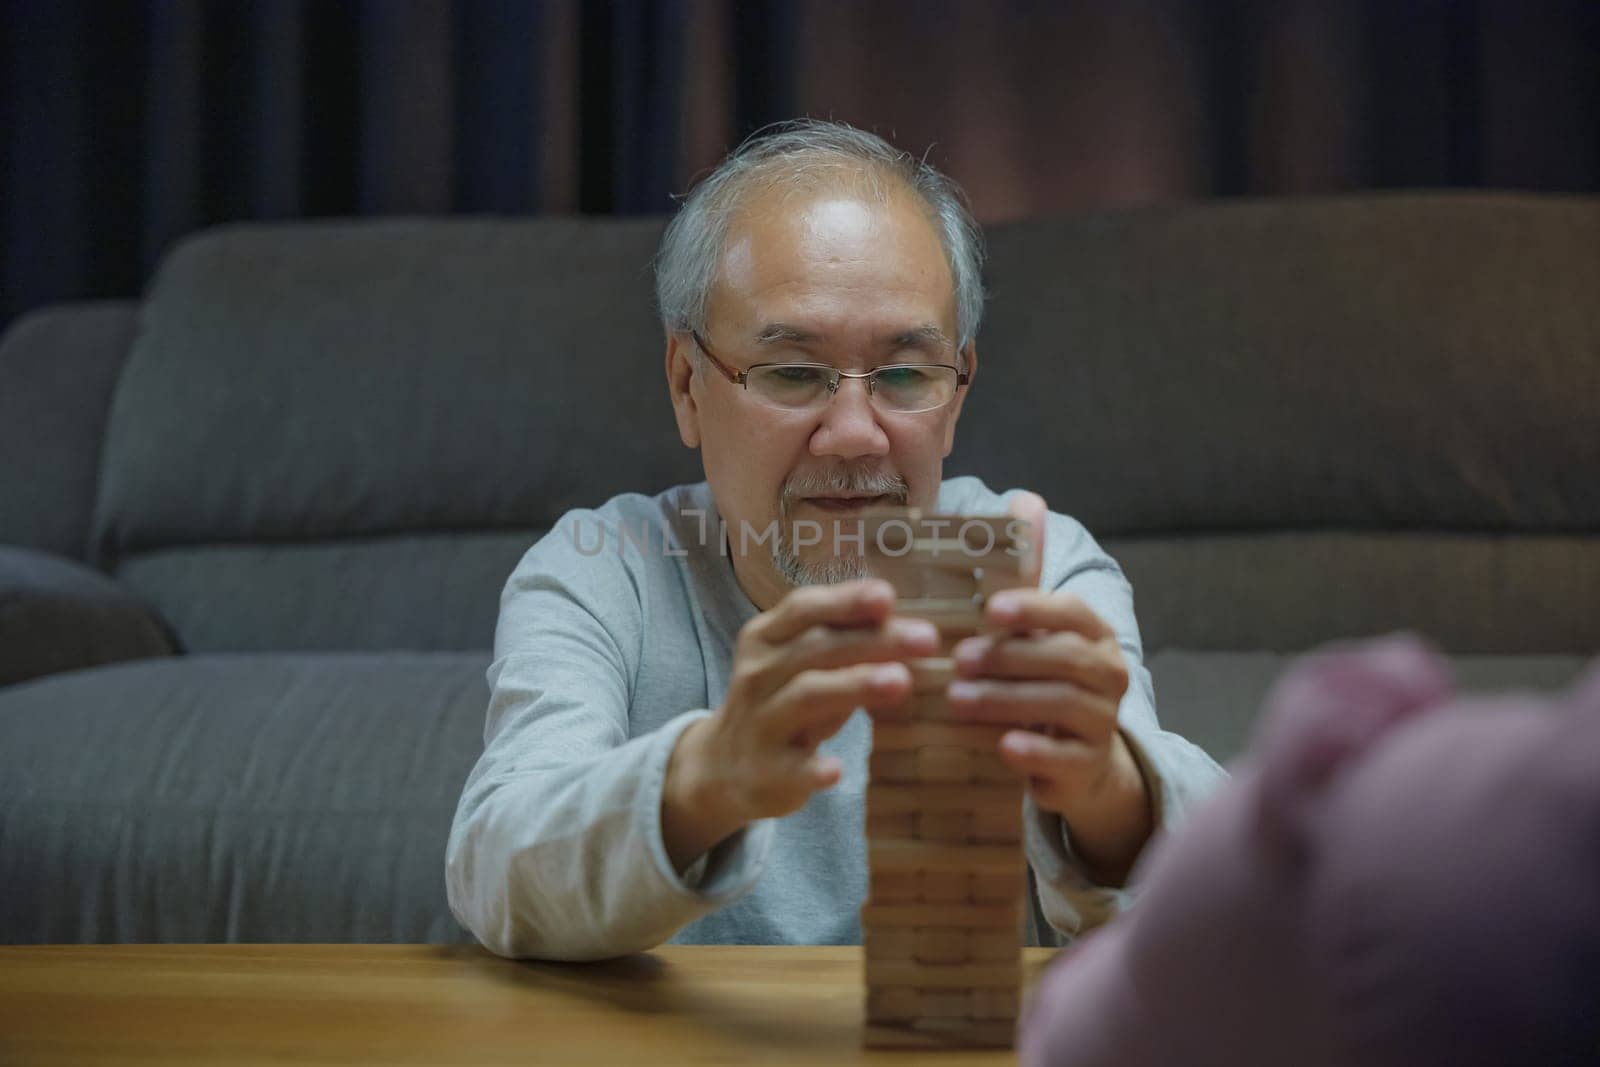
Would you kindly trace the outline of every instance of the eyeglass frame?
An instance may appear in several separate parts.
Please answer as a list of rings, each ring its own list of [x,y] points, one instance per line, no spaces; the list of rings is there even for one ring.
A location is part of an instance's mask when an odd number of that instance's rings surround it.
[[[866,380],[869,400],[875,396],[875,380],[882,371],[899,368],[939,368],[956,370],[957,375],[956,392],[970,383],[970,374],[957,366],[940,363],[906,363],[886,364],[866,372],[853,372],[843,371],[823,363],[800,362],[796,363],[772,362],[755,364],[743,371],[734,370],[723,363],[711,350],[697,330],[689,330],[690,336],[701,351],[718,371],[729,381],[747,391],[750,372],[767,367],[814,367],[830,373],[829,400],[836,396],[840,385],[845,378]],[[906,412],[891,412],[895,414],[923,414],[930,411],[937,411],[953,402],[955,394],[950,399],[935,407]],[[778,410],[806,410],[803,408],[784,408],[777,405],[767,404]],[[960,349],[959,345],[956,352],[959,358]]]

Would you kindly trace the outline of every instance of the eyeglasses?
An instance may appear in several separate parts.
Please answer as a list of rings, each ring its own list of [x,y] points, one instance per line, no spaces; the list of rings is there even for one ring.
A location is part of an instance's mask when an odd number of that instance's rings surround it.
[[[970,379],[968,374],[949,364],[909,363],[883,365],[868,372],[845,372],[823,363],[759,363],[744,371],[735,371],[717,358],[697,331],[691,331],[692,338],[713,366],[730,381],[768,406],[790,411],[808,410],[826,406],[838,389],[842,379],[865,379],[870,400],[885,411],[903,414],[930,411],[947,405]]]

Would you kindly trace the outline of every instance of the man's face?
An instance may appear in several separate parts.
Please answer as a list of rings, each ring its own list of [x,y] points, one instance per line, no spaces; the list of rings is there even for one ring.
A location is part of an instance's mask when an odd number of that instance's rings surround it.
[[[729,546],[741,584],[760,608],[770,606],[794,583],[838,580],[860,574],[858,548],[834,536],[840,526],[848,536],[866,508],[888,504],[933,507],[965,390],[943,409],[909,414],[882,410],[870,402],[865,380],[842,380],[833,399],[815,410],[790,411],[767,406],[707,365],[694,368],[693,341],[685,336],[668,340],[668,377],[684,443],[700,448],[708,482],[728,528]],[[708,307],[706,341],[719,359],[737,371],[758,363],[813,362],[860,373],[888,363],[956,362],[957,327],[951,274],[936,232],[913,197],[899,192],[882,201],[849,191],[768,192],[751,199],[734,221]],[[782,542],[774,554],[771,541],[755,540],[775,523]],[[975,352],[960,361],[971,372]]]

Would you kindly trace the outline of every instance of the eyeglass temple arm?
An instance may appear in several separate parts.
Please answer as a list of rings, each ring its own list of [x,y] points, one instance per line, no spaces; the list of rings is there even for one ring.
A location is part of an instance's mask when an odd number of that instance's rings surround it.
[[[743,387],[747,387],[747,373],[733,370],[722,363],[712,352],[704,340],[696,330],[690,330],[690,335],[697,346],[717,370],[733,384]]]

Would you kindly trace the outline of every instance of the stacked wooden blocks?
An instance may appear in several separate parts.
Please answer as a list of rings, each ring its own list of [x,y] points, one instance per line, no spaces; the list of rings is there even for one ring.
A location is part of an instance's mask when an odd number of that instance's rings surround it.
[[[1021,842],[1022,780],[997,754],[1004,726],[952,722],[946,691],[954,672],[950,653],[956,641],[982,630],[982,603],[990,593],[1020,584],[1025,525],[1010,519],[928,515],[903,509],[873,514],[864,524],[864,551],[874,574],[890,581],[897,593],[896,613],[933,622],[941,632],[942,656],[911,663],[914,686],[908,717],[876,721],[866,808],[870,894],[862,912],[866,997],[865,1043],[871,1047],[1011,1047],[1019,1007],[1022,909],[1026,862]]]

